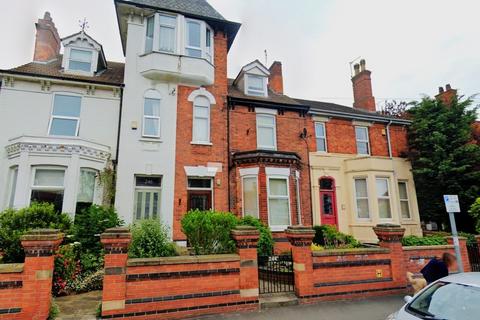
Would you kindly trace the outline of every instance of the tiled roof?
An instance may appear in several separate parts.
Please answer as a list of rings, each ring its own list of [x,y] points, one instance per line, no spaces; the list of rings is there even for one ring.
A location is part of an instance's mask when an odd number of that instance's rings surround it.
[[[278,94],[269,89],[268,97],[263,97],[251,96],[247,95],[242,91],[235,86],[233,84],[234,79],[228,79],[229,84],[228,93],[229,97],[254,101],[261,102],[277,104],[297,105],[300,106],[304,104],[297,101],[285,95]]]
[[[386,121],[393,120],[397,122],[402,122],[409,123],[408,120],[401,119],[394,117],[381,114],[377,112],[371,112],[333,103],[301,99],[294,99],[302,104],[310,106],[310,112],[326,113],[339,114],[348,114],[353,118],[357,117],[358,118],[366,117],[367,118],[373,118],[382,119]]]
[[[121,0],[125,3],[131,2],[129,3],[140,5],[152,7],[160,9],[169,10],[181,13],[194,15],[209,18],[221,20],[225,20],[225,18],[219,13],[205,0]]]
[[[108,62],[108,68],[91,77],[66,73],[63,70],[61,66],[62,59],[62,55],[58,55],[60,56],[54,61],[45,64],[32,62],[12,69],[0,71],[0,72],[38,76],[42,76],[66,80],[77,80],[81,81],[112,85],[122,85],[124,78],[124,63],[114,62]]]

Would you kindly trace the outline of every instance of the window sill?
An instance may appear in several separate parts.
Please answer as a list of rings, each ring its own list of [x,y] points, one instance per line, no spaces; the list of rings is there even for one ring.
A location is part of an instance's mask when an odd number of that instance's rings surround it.
[[[162,143],[164,141],[159,138],[155,138],[143,137],[139,139],[139,141],[144,142],[145,142]]]
[[[287,230],[288,226],[270,226],[271,231],[274,232],[283,232]]]
[[[190,144],[193,145],[197,145],[210,146],[214,145],[210,142],[205,142],[191,141]]]

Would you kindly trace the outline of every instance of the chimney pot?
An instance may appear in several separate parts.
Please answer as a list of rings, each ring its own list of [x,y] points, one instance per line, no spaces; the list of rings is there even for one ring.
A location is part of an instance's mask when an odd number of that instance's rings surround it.
[[[451,85],[450,84],[446,84],[446,89],[447,91],[451,90]]]
[[[50,13],[48,11],[44,13],[43,19],[39,19],[37,23],[35,24],[36,28],[36,35],[34,57],[33,61],[42,62],[47,62],[57,58],[60,52],[61,45],[61,41],[56,27],[52,20]]]
[[[283,94],[283,78],[282,63],[278,61],[274,61],[269,69],[270,73],[269,80],[269,88],[276,93],[281,94]]]
[[[366,70],[366,63],[365,59],[361,59],[360,62],[360,71],[362,72]]]
[[[359,74],[360,70],[360,66],[357,62],[354,66],[354,74],[355,76]]]
[[[444,92],[444,91],[443,87],[439,87],[439,92],[440,94]]]

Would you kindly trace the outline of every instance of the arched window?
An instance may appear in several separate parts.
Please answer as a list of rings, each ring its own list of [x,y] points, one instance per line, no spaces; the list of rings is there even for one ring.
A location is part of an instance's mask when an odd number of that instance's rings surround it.
[[[209,101],[206,97],[200,96],[195,98],[193,108],[193,132],[192,141],[198,143],[210,143],[210,105]]]
[[[161,96],[159,92],[155,90],[148,90],[144,95],[143,118],[143,125],[142,136],[146,137],[155,138],[160,138],[161,134],[160,109]]]

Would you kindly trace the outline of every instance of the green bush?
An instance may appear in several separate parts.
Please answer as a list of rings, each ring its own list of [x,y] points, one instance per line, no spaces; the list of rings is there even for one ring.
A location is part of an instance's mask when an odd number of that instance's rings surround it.
[[[169,241],[166,227],[161,224],[158,220],[149,219],[147,220],[141,220],[136,222],[132,227],[132,242],[129,249],[129,257],[134,258],[145,258],[160,257],[175,256],[176,252],[174,244]]]
[[[102,247],[99,236],[107,229],[119,226],[124,223],[118,216],[114,208],[95,205],[89,207],[84,209],[79,213],[75,217],[73,230],[74,240],[81,243],[82,250],[83,253],[90,253],[98,256],[101,253]]]
[[[262,222],[260,220],[250,216],[246,216],[240,220],[240,225],[244,225],[256,227],[260,233],[257,250],[259,255],[264,256],[270,256],[273,252],[274,243],[272,233],[268,226],[267,226]]]
[[[205,211],[195,210],[187,213],[181,221],[183,234],[184,233],[187,237],[189,245],[194,249],[195,254],[199,255],[212,254],[232,253],[235,252],[235,243],[232,239],[230,233],[233,228],[238,224],[238,219],[232,213],[228,213],[211,211]]]
[[[473,245],[477,243],[476,236],[473,234],[472,234],[465,232],[459,232],[459,236],[467,238],[467,245]]]
[[[83,273],[76,278],[70,285],[71,292],[80,293],[88,292],[96,290],[102,290],[103,286],[103,282],[104,270],[100,268],[98,271],[92,272]]]
[[[43,203],[32,203],[29,207],[17,210],[13,209],[8,209],[0,213],[0,247],[4,252],[3,263],[24,262],[24,253],[20,240],[21,236],[30,230],[40,228],[46,228],[59,229],[65,232],[69,231],[71,227],[71,219],[67,214],[55,212],[53,204]]]
[[[47,320],[53,320],[57,319],[58,315],[60,314],[60,310],[58,304],[52,299],[48,317]]]
[[[52,287],[52,292],[54,296],[58,296],[67,295],[75,291],[72,289],[74,281],[81,275],[81,267],[79,259],[80,252],[79,251],[79,246],[74,244],[61,245],[54,258],[54,267]]]
[[[476,199],[476,200],[471,206],[469,210],[469,213],[473,218],[475,222],[475,229],[478,234],[480,234],[480,197]]]
[[[440,236],[434,236],[420,237],[413,235],[408,235],[410,236],[405,236],[402,240],[402,245],[405,246],[427,246],[442,245],[446,245],[447,241],[444,237]]]
[[[360,243],[352,236],[339,232],[334,226],[328,225],[313,226],[313,228],[315,231],[315,236],[313,240],[314,244],[321,246],[325,248],[353,248],[360,247]]]

